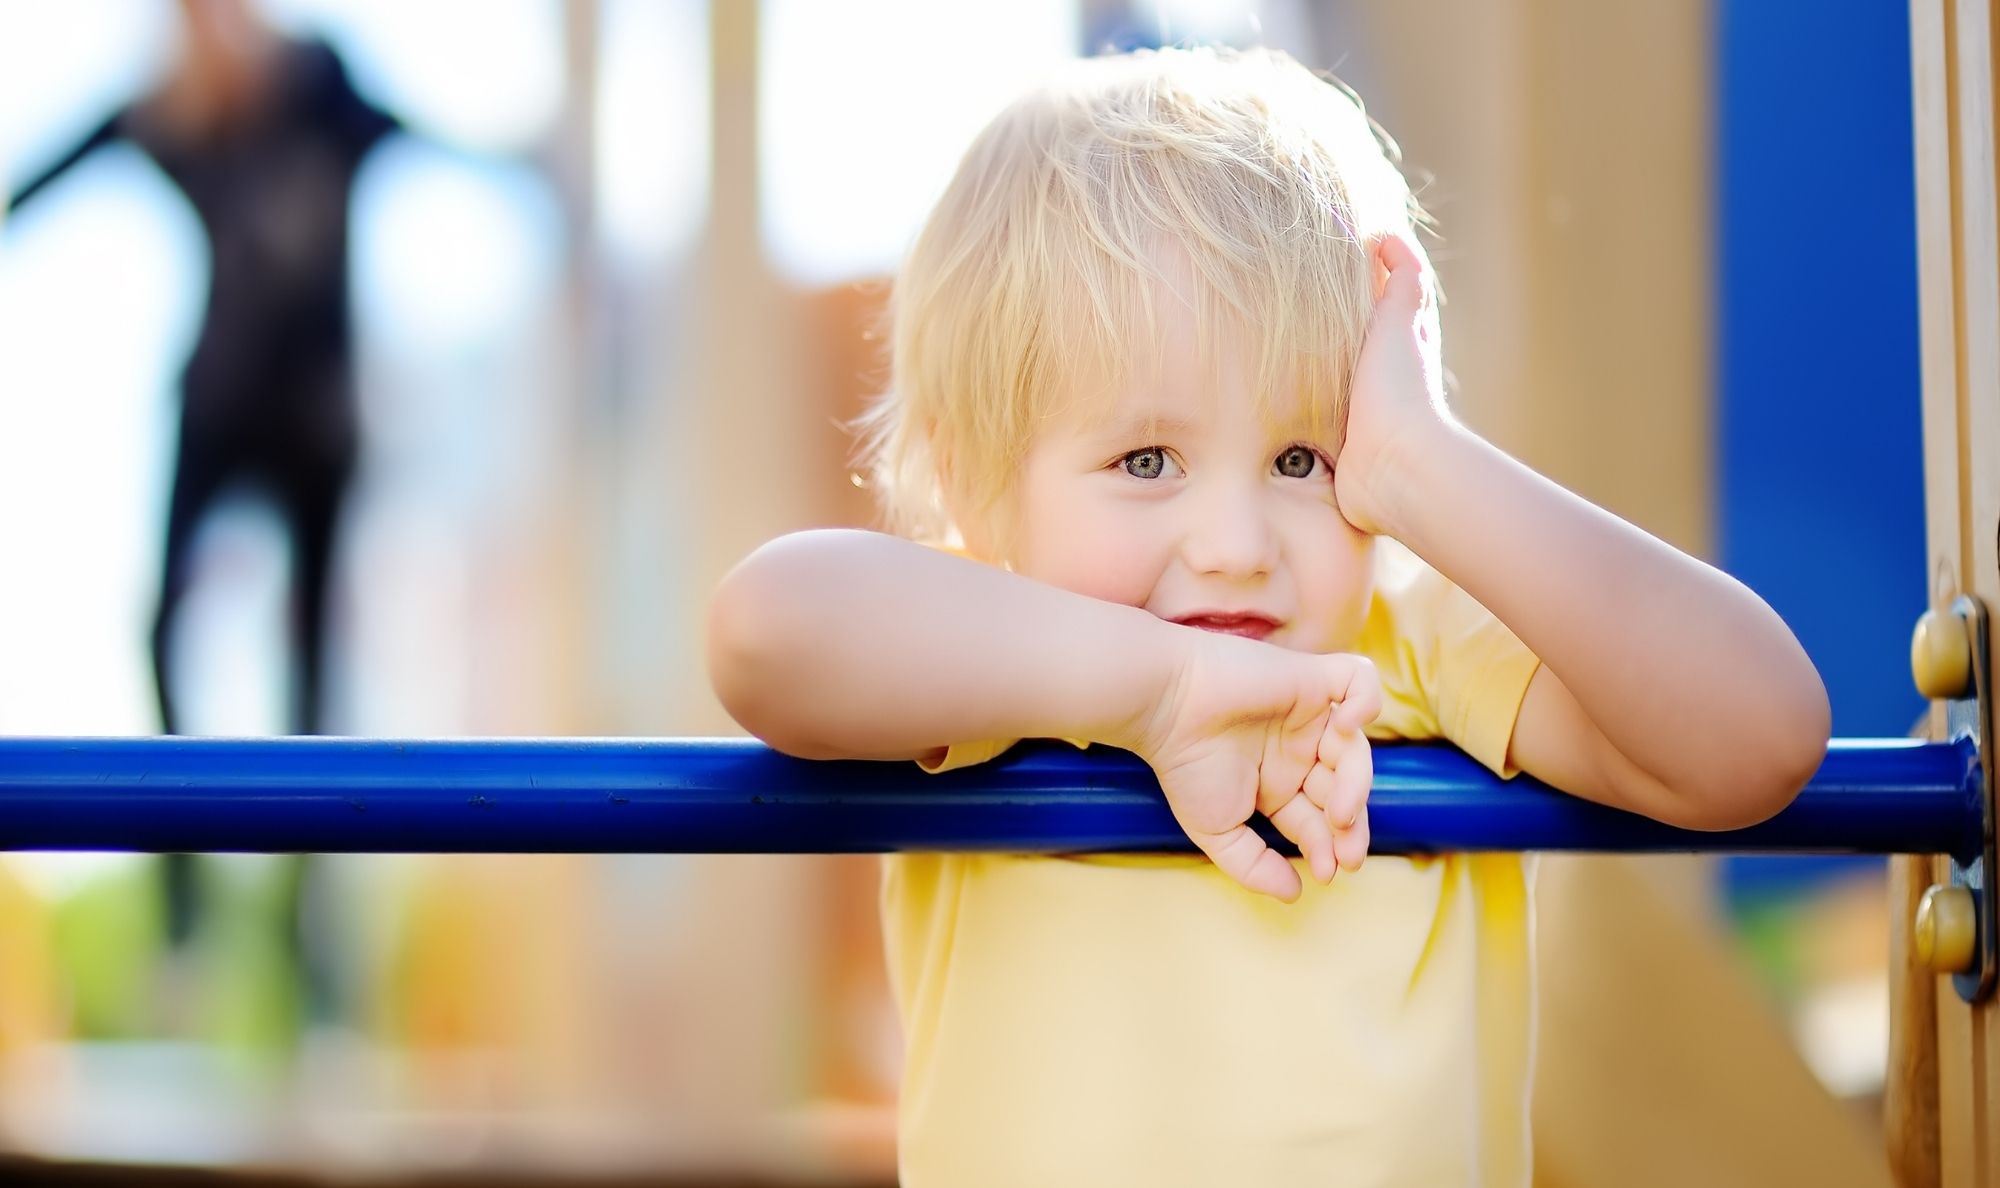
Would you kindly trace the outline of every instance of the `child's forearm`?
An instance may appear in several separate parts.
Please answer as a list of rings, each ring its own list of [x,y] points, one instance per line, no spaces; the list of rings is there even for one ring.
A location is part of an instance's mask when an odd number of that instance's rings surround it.
[[[1804,651],[1774,611],[1740,583],[1550,482],[1468,431],[1447,424],[1397,460],[1399,476],[1382,526],[1493,612],[1539,656],[1611,745],[1676,799],[1693,804],[1719,789],[1769,786],[1787,798],[1817,765],[1826,737],[1827,708],[1824,688]]]
[[[1090,599],[894,537],[854,531],[818,531],[781,538],[761,548],[727,577],[714,598],[708,632],[710,676],[726,707],[739,723],[779,750],[810,758],[913,758],[933,755],[950,743],[996,738],[1071,737],[1129,746],[1172,678],[1178,630],[1141,610]]]

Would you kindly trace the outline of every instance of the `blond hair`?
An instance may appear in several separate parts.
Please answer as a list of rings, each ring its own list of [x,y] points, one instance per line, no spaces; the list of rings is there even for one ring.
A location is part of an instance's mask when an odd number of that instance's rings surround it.
[[[1374,273],[1367,242],[1423,218],[1397,165],[1394,145],[1367,119],[1357,98],[1276,51],[1169,49],[1078,62],[1005,109],[976,137],[907,257],[893,288],[890,388],[860,421],[862,455],[890,530],[921,539],[953,539],[951,508],[1004,536],[1006,494],[1039,425],[1052,414],[1123,386],[1134,350],[1156,340],[1156,295],[1190,279],[1201,357],[1214,361],[1219,337],[1235,333],[1260,401],[1301,392],[1315,427],[1341,425],[1348,380],[1372,304]]]

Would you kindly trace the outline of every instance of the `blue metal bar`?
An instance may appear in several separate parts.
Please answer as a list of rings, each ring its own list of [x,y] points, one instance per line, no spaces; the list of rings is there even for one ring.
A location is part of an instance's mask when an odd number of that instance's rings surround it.
[[[1145,764],[1123,752],[1032,743],[989,765],[944,776],[925,776],[913,764],[792,760],[753,742],[728,740],[533,740],[417,741],[302,738],[241,740],[158,737],[109,739],[0,739],[0,849],[300,852],[867,852],[902,850],[1029,852],[1187,851]],[[1762,826],[1727,834],[1692,833],[1565,796],[1527,779],[1503,782],[1447,746],[1404,744],[1378,747],[1370,814],[1377,853],[1516,850],[1974,853],[1980,841],[1980,772],[1970,743],[1842,740],[1796,803]]]

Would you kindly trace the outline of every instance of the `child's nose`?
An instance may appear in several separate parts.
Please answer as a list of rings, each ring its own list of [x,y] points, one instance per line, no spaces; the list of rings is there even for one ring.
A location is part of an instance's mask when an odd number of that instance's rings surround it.
[[[1276,538],[1262,499],[1253,484],[1217,484],[1201,491],[1190,502],[1195,504],[1182,538],[1182,558],[1193,572],[1236,578],[1258,577],[1269,573],[1275,561]]]

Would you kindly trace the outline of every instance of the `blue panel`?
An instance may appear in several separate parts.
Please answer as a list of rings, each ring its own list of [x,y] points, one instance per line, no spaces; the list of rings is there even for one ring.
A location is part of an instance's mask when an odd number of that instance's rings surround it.
[[[1720,0],[1716,7],[1715,118],[1715,308],[1720,558],[1724,567],[1761,593],[1796,630],[1828,683],[1837,734],[1891,735],[1905,732],[1924,708],[1908,677],[1907,639],[1926,598],[1908,21],[1907,6],[1865,0]]]
[[[1827,681],[1836,734],[1897,734],[1907,730],[1924,708],[1907,675],[1907,637],[1926,600],[1908,6],[1867,0],[1718,0],[1715,9],[1715,299],[1719,555],[1722,566],[1764,595],[1796,631]],[[1726,872],[1732,895],[1779,891],[1841,868],[1738,860]]]
[[[151,851],[518,852],[866,852],[890,850],[1056,852],[1189,850],[1146,764],[1126,752],[1045,744],[1025,746],[999,761],[943,776],[926,776],[912,763],[816,762],[787,758],[753,742],[716,740],[403,741],[305,738],[242,741],[159,736],[145,739],[0,739],[0,849],[91,849]],[[1733,849],[1820,852],[1971,852],[1980,836],[1980,775],[1970,744],[1845,741],[1836,744],[1802,796],[1770,822],[1736,833],[1690,833],[1556,792],[1525,778],[1505,784],[1452,747],[1407,745],[1377,747],[1370,810],[1374,852],[1386,854],[1528,849],[1637,851]]]

